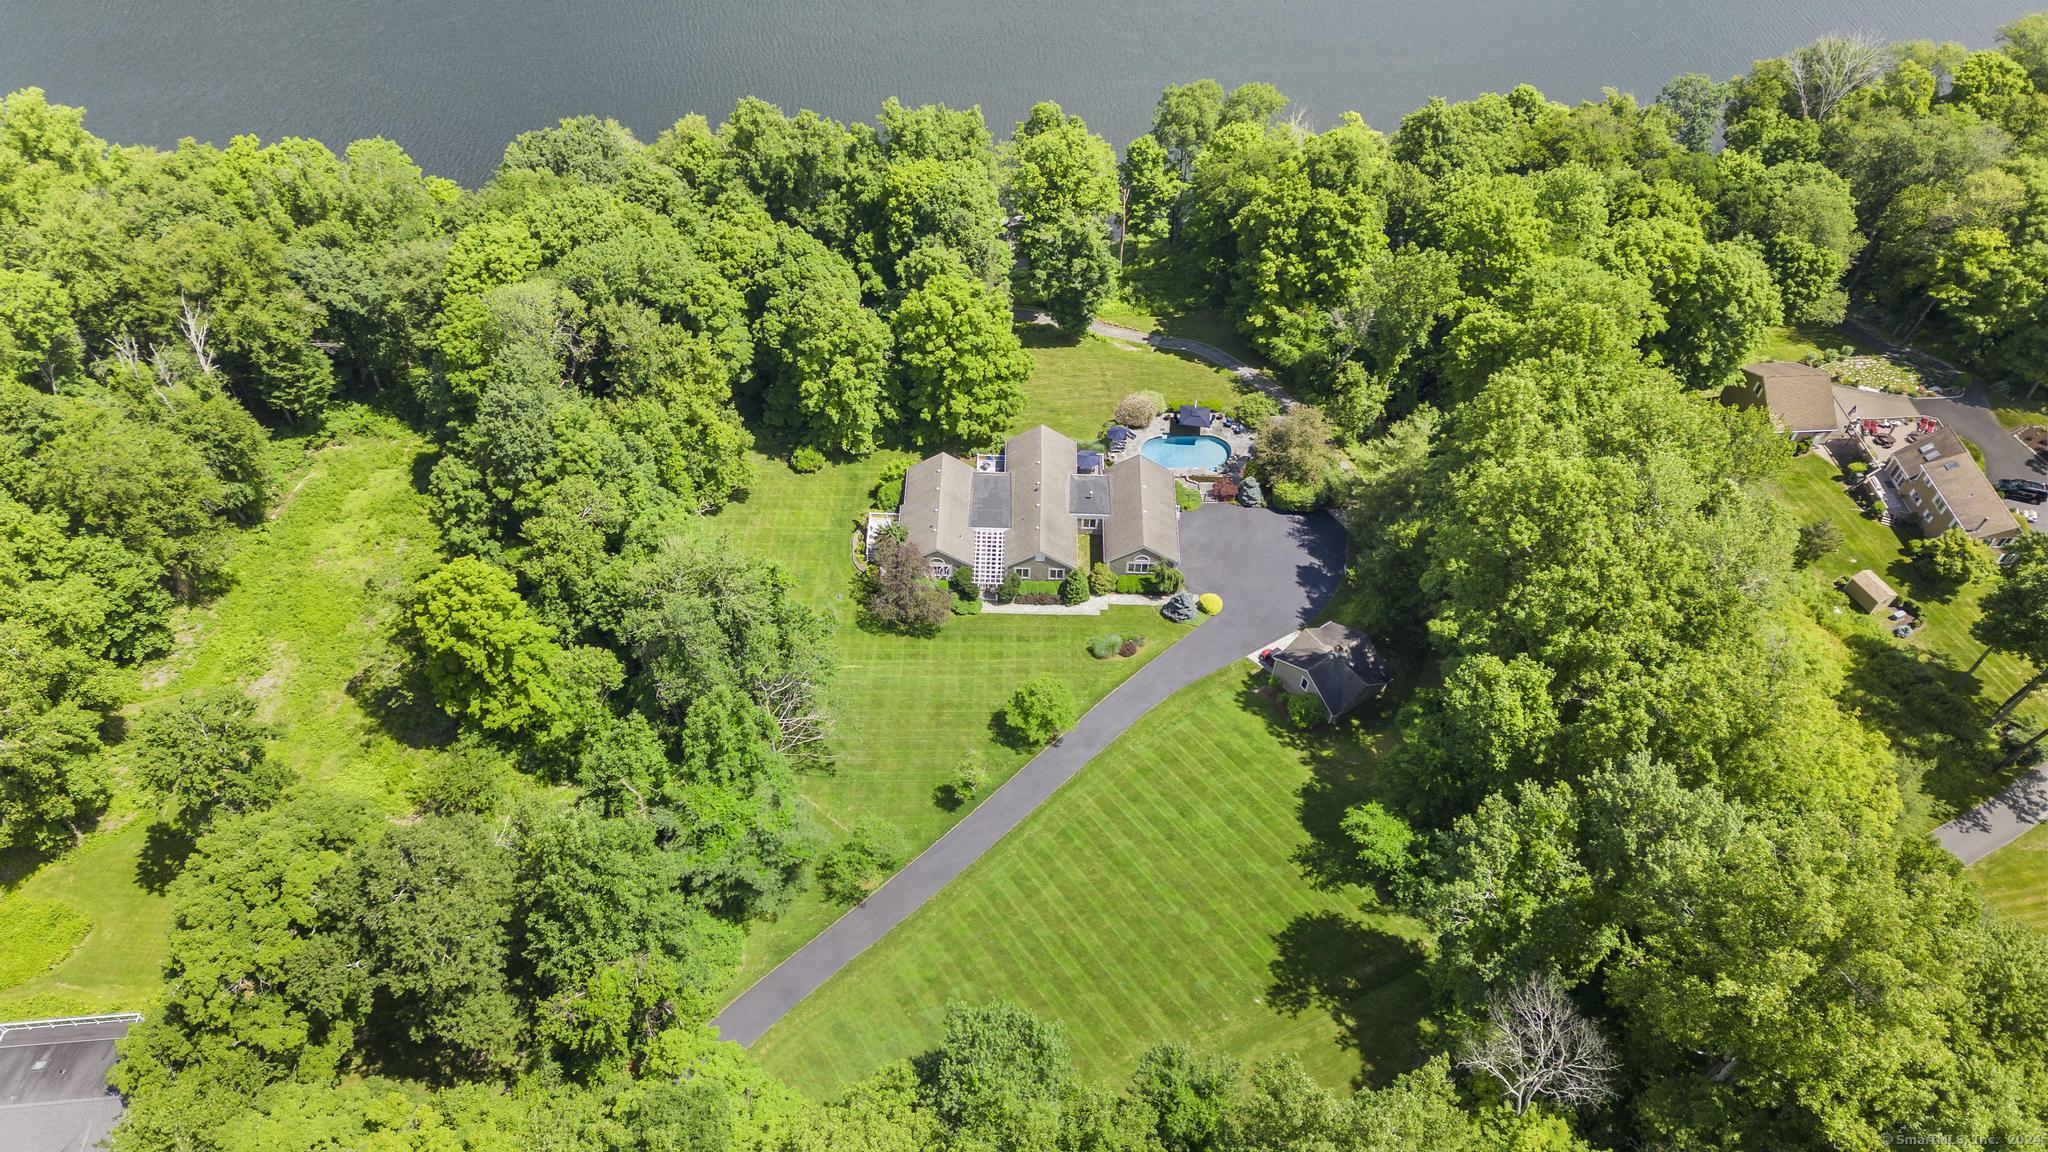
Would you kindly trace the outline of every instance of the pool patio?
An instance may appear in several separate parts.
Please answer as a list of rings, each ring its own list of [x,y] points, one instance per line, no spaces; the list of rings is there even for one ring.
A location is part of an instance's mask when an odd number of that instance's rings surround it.
[[[1156,418],[1142,429],[1133,429],[1134,435],[1109,457],[1113,460],[1122,460],[1141,453],[1145,443],[1163,436],[1195,434],[1213,436],[1229,445],[1229,459],[1241,462],[1250,455],[1257,437],[1249,431],[1241,431],[1225,422],[1221,416],[1209,427],[1191,430],[1175,426],[1172,412]],[[1227,464],[1216,468],[1168,468],[1180,477],[1223,472],[1230,468]]]

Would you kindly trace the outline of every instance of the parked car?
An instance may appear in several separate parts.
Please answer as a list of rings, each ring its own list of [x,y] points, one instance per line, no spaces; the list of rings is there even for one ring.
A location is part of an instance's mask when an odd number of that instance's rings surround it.
[[[2048,501],[2048,485],[2035,481],[2012,479],[2005,479],[1995,482],[1995,489],[2005,498],[2031,504],[2040,504]]]

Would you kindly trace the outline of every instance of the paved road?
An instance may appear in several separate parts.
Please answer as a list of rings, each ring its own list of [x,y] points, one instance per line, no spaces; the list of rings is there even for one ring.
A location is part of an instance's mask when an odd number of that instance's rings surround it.
[[[733,1001],[713,1022],[723,1038],[748,1046],[800,1001],[903,920],[994,845],[1126,729],[1173,692],[1314,619],[1341,581],[1345,554],[1344,531],[1332,516],[1295,517],[1229,505],[1207,504],[1181,518],[1182,561],[1191,588],[1220,594],[1226,610],[1160,654],[1097,704],[1058,744],[1045,750],[881,888]]]
[[[1972,384],[1960,399],[1915,399],[1915,405],[1923,414],[1935,417],[1978,445],[1985,457],[1985,471],[1993,479],[2048,479],[2048,462],[2018,440],[1998,422],[1987,402],[1981,386]],[[2015,509],[2027,506],[2014,504]]]
[[[2048,765],[2041,765],[2023,775],[1992,799],[1936,829],[1936,839],[1967,865],[1979,860],[2016,839],[2048,818]]]
[[[67,1152],[95,1147],[119,1120],[123,1102],[106,1086],[106,1075],[116,1058],[115,1042],[127,1032],[127,1023],[13,1029],[0,1034],[0,1148],[10,1152]]]

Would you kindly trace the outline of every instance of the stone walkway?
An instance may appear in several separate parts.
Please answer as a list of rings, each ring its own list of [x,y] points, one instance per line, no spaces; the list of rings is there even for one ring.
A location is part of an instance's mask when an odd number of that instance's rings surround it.
[[[1246,651],[1314,619],[1342,581],[1346,538],[1336,518],[1325,514],[1302,517],[1212,503],[1181,517],[1183,564],[1191,588],[1221,595],[1225,610],[1163,652],[1101,700],[1061,740],[1043,750],[957,824],[881,887],[725,1007],[713,1023],[723,1038],[750,1045],[808,995],[911,914],[992,847],[1121,734],[1178,689],[1242,658]]]

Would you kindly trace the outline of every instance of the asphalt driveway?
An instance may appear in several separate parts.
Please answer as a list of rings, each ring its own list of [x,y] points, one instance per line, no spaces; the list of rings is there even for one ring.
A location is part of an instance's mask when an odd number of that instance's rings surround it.
[[[123,1102],[106,1084],[106,1074],[117,1058],[116,1042],[129,1030],[126,1021],[0,1029],[0,1148],[12,1152],[71,1152],[96,1147],[119,1120]]]
[[[1267,642],[1314,620],[1340,583],[1346,554],[1343,529],[1331,515],[1297,517],[1231,505],[1207,504],[1180,519],[1183,565],[1190,589],[1220,594],[1226,609],[1147,664],[1092,708],[1058,744],[1042,751],[949,831],[879,889],[729,1004],[713,1022],[724,1039],[750,1045],[796,1004],[908,916],[989,849],[1144,714],[1179,689],[1227,665]]]

